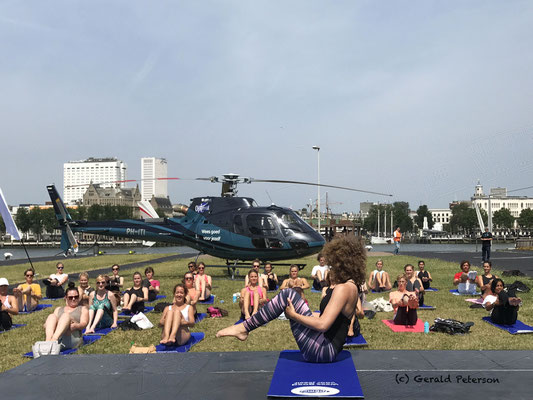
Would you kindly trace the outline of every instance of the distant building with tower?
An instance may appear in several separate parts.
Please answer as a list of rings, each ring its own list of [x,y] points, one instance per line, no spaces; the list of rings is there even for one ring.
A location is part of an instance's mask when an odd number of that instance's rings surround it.
[[[85,160],[77,161],[71,161],[64,164],[63,200],[67,204],[73,204],[83,201],[83,196],[87,189],[89,183],[98,183],[102,188],[123,187],[125,183],[111,183],[117,181],[122,181],[126,179],[126,175],[127,165],[116,158],[94,158],[92,157]]]
[[[472,203],[477,205],[488,213],[489,211],[489,197],[490,199],[490,207],[492,215],[497,211],[503,208],[509,209],[513,218],[519,218],[521,211],[528,208],[533,209],[533,198],[525,196],[508,196],[506,188],[491,188],[489,194],[484,194],[483,187],[479,182],[475,187],[475,192],[471,199]]]
[[[168,189],[167,180],[157,180],[157,178],[167,178],[167,162],[165,158],[145,157],[141,159],[141,195],[143,201],[151,201],[152,197],[161,198],[168,198]]]

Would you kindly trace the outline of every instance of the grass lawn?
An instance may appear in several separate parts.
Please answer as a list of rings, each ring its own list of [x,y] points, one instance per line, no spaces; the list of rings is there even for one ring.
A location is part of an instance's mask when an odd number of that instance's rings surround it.
[[[463,296],[454,296],[447,291],[452,288],[453,274],[459,271],[459,265],[434,259],[426,259],[426,269],[432,274],[434,287],[439,288],[438,292],[426,293],[425,303],[437,307],[436,310],[418,311],[419,318],[431,324],[436,317],[457,319],[464,322],[472,320],[475,324],[468,335],[454,336],[438,333],[393,333],[380,320],[392,318],[393,313],[378,313],[373,320],[361,320],[361,330],[371,349],[452,350],[466,349],[485,350],[533,350],[533,335],[511,335],[482,321],[482,317],[489,314],[483,309],[471,309]],[[213,292],[216,296],[215,306],[229,310],[229,317],[213,319],[206,318],[191,330],[205,332],[206,338],[190,350],[201,352],[218,351],[277,351],[297,348],[291,334],[288,321],[275,321],[251,333],[247,341],[241,342],[232,338],[215,338],[216,331],[238,320],[240,313],[238,305],[232,303],[232,294],[242,288],[246,269],[240,268],[240,279],[233,281],[227,278],[225,269],[219,268],[207,269],[207,273],[213,276]],[[14,323],[28,325],[0,335],[0,353],[2,357],[0,372],[29,361],[20,356],[31,350],[31,345],[38,340],[44,340],[43,323],[53,308],[31,314],[15,316]],[[145,331],[114,331],[95,343],[81,348],[78,354],[94,354],[127,353],[133,342],[141,347],[159,343],[161,330],[157,326],[161,314],[152,313],[146,314],[156,327]],[[77,272],[109,266],[114,262],[123,263],[140,261],[164,255],[148,255],[105,256],[65,260],[66,272]],[[170,302],[172,288],[183,277],[188,259],[154,265],[155,278],[161,281],[161,290]],[[406,256],[383,257],[384,267],[393,281],[406,263],[417,264],[417,259]],[[524,303],[519,312],[519,319],[533,326],[532,292],[520,295]],[[43,277],[55,270],[55,262],[35,264],[37,270]],[[23,266],[3,268],[10,280],[22,275]],[[308,278],[312,267],[316,262],[315,257],[309,257],[298,261],[308,263],[306,267],[300,275]],[[312,309],[318,309],[320,294],[307,291],[306,295]],[[378,257],[369,255],[367,263],[367,271],[373,270]],[[288,267],[277,267],[273,270],[279,276],[288,274]],[[132,271],[124,271],[127,286],[132,284]],[[367,301],[382,296],[388,299],[388,294],[368,294]],[[204,257],[206,263],[221,264],[220,260]],[[532,288],[533,279],[518,278]],[[206,312],[207,305],[198,305],[198,312]],[[506,285],[511,284],[516,278],[506,278]],[[52,302],[54,306],[64,305],[63,301]],[[478,272],[482,272],[481,266],[473,266]],[[493,270],[500,277],[501,271]]]

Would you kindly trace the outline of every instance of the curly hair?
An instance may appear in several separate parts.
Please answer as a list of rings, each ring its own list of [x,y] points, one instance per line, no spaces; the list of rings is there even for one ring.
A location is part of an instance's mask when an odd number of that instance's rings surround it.
[[[362,239],[354,236],[346,236],[337,238],[326,244],[322,250],[322,254],[326,259],[331,268],[329,275],[331,283],[344,283],[351,279],[358,285],[363,284],[365,280],[366,270],[366,251]]]

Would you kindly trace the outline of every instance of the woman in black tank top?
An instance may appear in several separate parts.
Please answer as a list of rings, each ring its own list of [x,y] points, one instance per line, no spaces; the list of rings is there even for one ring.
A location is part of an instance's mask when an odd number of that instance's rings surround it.
[[[329,277],[331,284],[320,304],[320,317],[314,317],[308,306],[293,288],[284,289],[261,308],[258,312],[242,323],[228,327],[219,331],[216,337],[233,336],[245,341],[249,332],[263,325],[276,318],[283,312],[291,321],[291,330],[301,352],[303,359],[309,362],[333,362],[345,343],[351,319],[355,311],[358,298],[357,284],[361,284],[365,281],[366,253],[363,241],[353,236],[336,238],[324,246],[323,253],[331,267]]]

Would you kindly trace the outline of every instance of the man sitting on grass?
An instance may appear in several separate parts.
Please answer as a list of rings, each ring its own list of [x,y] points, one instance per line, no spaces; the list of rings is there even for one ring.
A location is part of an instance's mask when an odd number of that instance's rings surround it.
[[[467,260],[461,262],[461,271],[454,275],[453,284],[458,287],[456,288],[460,294],[475,294],[477,289],[477,285],[476,281],[477,271],[470,271],[470,264]]]

